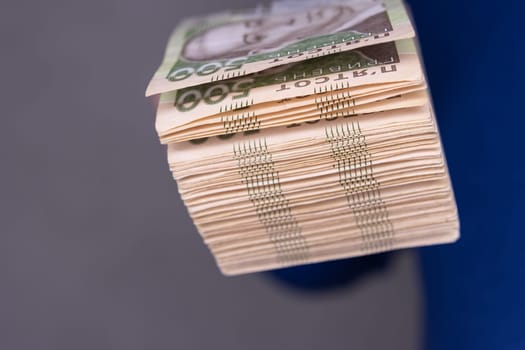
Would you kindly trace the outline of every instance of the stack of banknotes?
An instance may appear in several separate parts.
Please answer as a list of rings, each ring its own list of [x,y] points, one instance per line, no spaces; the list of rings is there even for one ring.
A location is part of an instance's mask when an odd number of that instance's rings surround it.
[[[161,143],[167,144],[168,161],[180,193],[197,228],[224,274],[231,275],[364,255],[393,250],[455,241],[459,234],[457,211],[414,31],[405,7],[399,0],[292,0],[277,1],[244,11],[231,11],[183,21],[171,36],[163,61],[147,88],[147,96],[160,94],[156,122],[156,127]]]

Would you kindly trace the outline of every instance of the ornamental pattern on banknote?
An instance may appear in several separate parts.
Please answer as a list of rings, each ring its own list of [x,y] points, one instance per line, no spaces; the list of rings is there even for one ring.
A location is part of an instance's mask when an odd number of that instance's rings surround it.
[[[264,228],[276,250],[278,260],[282,263],[297,261],[305,261],[308,257],[308,247],[306,241],[301,233],[301,228],[293,214],[288,200],[282,190],[278,173],[265,139],[257,140],[234,144],[233,149],[233,158],[238,161],[239,173],[246,187],[249,198],[255,208],[258,219]]]
[[[285,7],[274,6],[261,11],[247,12],[235,15],[217,16],[194,21],[187,27],[183,38],[184,42],[179,56],[167,75],[169,81],[182,81],[194,75],[211,76],[211,81],[226,79],[246,74],[241,70],[244,64],[268,60],[273,65],[285,63],[287,59],[297,57],[308,59],[340,52],[362,41],[373,41],[388,35],[393,28],[383,2],[375,0],[356,0],[352,1],[304,2],[291,7],[289,3]]]
[[[326,139],[331,148],[331,156],[335,162],[333,166],[337,169],[339,177],[339,183],[345,192],[348,204],[352,211],[361,234],[362,242],[362,249],[367,252],[379,252],[391,249],[394,235],[394,230],[388,215],[387,207],[381,197],[380,184],[375,178],[373,171],[372,158],[367,145],[365,136],[362,132],[358,121],[326,128]]]
[[[281,91],[312,86],[312,93],[320,93],[347,88],[349,79],[355,79],[367,74],[366,69],[371,67],[399,63],[399,57],[395,43],[384,43],[315,59],[290,64],[274,68],[237,79],[231,79],[215,83],[210,83],[178,90],[175,95],[174,106],[181,112],[190,112],[200,104],[217,105],[217,114],[248,107],[253,104],[250,98],[250,90],[261,87],[275,86],[276,97]],[[221,104],[227,97],[234,102],[227,105]],[[383,73],[395,70],[395,66],[384,69]],[[352,71],[350,75],[345,73]]]

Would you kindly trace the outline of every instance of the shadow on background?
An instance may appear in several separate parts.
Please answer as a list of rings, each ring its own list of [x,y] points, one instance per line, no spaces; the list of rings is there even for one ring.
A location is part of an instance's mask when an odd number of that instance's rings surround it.
[[[350,286],[358,282],[363,278],[371,274],[377,273],[387,268],[391,260],[391,253],[384,253],[369,256],[332,261],[324,263],[311,264],[271,271],[264,275],[288,287],[298,290],[308,292],[323,292]]]

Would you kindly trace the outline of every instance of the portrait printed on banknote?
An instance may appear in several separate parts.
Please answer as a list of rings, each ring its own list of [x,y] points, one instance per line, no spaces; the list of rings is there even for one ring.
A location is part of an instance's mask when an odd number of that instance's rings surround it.
[[[343,32],[354,32],[356,37],[361,37],[371,33],[387,32],[392,29],[384,5],[377,1],[364,0],[357,2],[352,2],[352,7],[346,3],[331,3],[321,6],[323,2],[307,2],[294,11],[289,10],[284,13],[273,13],[275,9],[269,13],[247,19],[219,24],[195,33],[188,37],[181,52],[181,59],[188,61],[199,62],[254,56],[277,51],[284,51],[293,52],[300,48],[302,41],[314,36],[318,37]]]

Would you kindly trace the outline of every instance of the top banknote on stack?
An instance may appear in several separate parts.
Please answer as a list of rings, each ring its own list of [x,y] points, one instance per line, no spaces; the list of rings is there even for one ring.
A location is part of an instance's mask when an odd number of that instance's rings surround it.
[[[394,0],[331,0],[321,1],[276,1],[248,11],[232,11],[183,21],[172,34],[162,63],[147,88],[147,96],[160,94],[156,127],[161,142],[168,145],[168,162],[188,211],[224,274],[237,274],[375,253],[389,250],[455,241],[459,234],[457,211],[412,25],[402,2]]]

